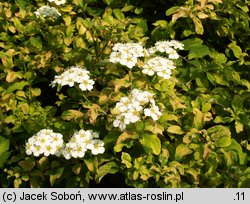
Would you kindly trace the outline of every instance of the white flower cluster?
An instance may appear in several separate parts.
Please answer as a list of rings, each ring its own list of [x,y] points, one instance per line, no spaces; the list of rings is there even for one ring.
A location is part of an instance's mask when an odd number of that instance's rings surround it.
[[[56,5],[60,5],[66,3],[66,0],[47,0],[50,2],[55,2]]]
[[[137,43],[124,43],[126,44],[120,43],[116,43],[112,49],[112,52],[110,56],[110,61],[114,63],[119,63],[131,69],[136,65],[138,56],[139,57],[143,57],[144,55],[144,49],[142,45]]]
[[[87,150],[91,150],[92,155],[102,154],[105,150],[103,141],[99,139],[99,133],[95,132],[91,130],[86,130],[86,131],[82,129],[74,134],[68,143],[65,144],[63,140],[63,135],[59,133],[55,133],[49,129],[42,129],[36,134],[30,138],[28,140],[26,144],[26,154],[29,155],[33,154],[35,156],[39,156],[43,154],[46,156],[53,155],[59,156],[63,155],[66,159],[75,158],[83,158]]]
[[[80,130],[80,131],[74,134],[70,140],[65,146],[64,150],[62,152],[63,156],[67,159],[74,158],[83,158],[87,150],[91,150],[91,153],[94,155],[100,154],[104,153],[105,149],[104,147],[104,143],[102,140],[96,139],[99,137],[99,133],[95,132],[91,130]]]
[[[61,16],[61,15],[57,9],[56,8],[45,5],[46,6],[43,6],[38,9],[36,9],[38,10],[34,12],[37,18],[38,17],[42,16],[45,17],[50,17],[57,18]]]
[[[113,122],[113,127],[118,127],[122,130],[124,130],[128,124],[133,123],[135,123],[140,120],[141,116],[141,115],[144,111],[144,115],[150,117],[154,120],[158,120],[159,118],[162,114],[159,110],[159,108],[155,103],[155,101],[152,94],[146,91],[142,91],[134,88],[128,97],[122,97],[120,101],[116,104],[114,111],[118,114]]]
[[[33,154],[34,156],[38,156],[42,154],[46,155],[44,156],[55,155],[60,156],[62,148],[63,148],[64,144],[63,138],[62,134],[58,133],[54,133],[52,130],[48,129],[42,129],[42,130],[30,138],[29,138],[27,143],[26,144],[26,154],[29,155]]]
[[[174,40],[170,41],[160,41],[155,43],[155,46],[148,49],[143,48],[142,44],[134,43],[119,43],[115,44],[112,50],[110,57],[110,62],[119,63],[131,69],[136,66],[140,66],[143,73],[151,76],[155,74],[155,73],[159,76],[165,79],[169,79],[171,77],[172,71],[175,67],[173,60],[179,58],[179,53],[178,55],[177,50],[184,50],[184,45],[178,41]],[[144,57],[143,65],[137,63],[139,57]],[[160,53],[164,53],[167,54],[167,58],[158,56],[156,55]]]
[[[149,60],[145,62],[145,63],[142,67],[142,73],[146,74],[150,76],[155,75],[153,74],[157,73],[157,75],[165,79],[169,79],[171,76],[171,70],[175,68],[174,62],[168,59],[161,57],[157,56],[157,57],[150,58]]]
[[[60,75],[55,76],[55,80],[52,82],[52,86],[55,86],[53,85],[58,84],[62,86],[69,85],[67,86],[73,87],[75,83],[77,83],[79,84],[79,88],[83,91],[89,90],[89,91],[93,89],[93,86],[95,82],[91,79],[90,78],[89,73],[90,72],[85,69],[83,69],[77,66],[73,66],[71,67]]]
[[[162,41],[156,42],[154,47],[150,48],[149,51],[150,54],[153,54],[158,51],[162,53],[167,53],[169,59],[178,59],[179,57],[179,55],[176,50],[182,50],[184,49],[184,45],[178,41],[174,40],[170,40],[172,41]]]

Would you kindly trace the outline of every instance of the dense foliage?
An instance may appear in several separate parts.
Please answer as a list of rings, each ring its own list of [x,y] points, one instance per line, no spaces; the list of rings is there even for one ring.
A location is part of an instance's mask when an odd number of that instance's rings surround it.
[[[95,186],[168,187],[250,187],[250,98],[249,51],[250,47],[249,36],[249,0],[243,0],[135,0],[72,0],[60,5],[44,0],[9,0],[0,2],[0,95],[0,187],[90,187]],[[174,60],[176,68],[172,70],[172,76],[168,79],[143,74],[139,65],[132,69],[109,61],[113,46],[118,43],[139,43],[148,48],[154,46],[156,42],[173,39],[184,43],[184,50],[178,51],[180,58]],[[46,128],[63,135],[64,141],[70,141],[72,135],[81,129],[98,131],[99,137],[104,143],[105,153],[95,155],[88,151],[83,158],[66,159],[52,155],[38,157],[26,154],[25,145],[29,138]],[[157,120],[143,116],[140,120],[128,125],[123,129],[113,126],[113,122],[117,115],[116,104],[124,97],[128,96],[133,89],[151,92],[162,114],[158,114]],[[88,70],[91,78],[96,82],[86,92],[77,86],[51,86],[54,78],[73,66],[81,66]],[[56,17],[37,16],[37,10],[44,5],[55,7],[59,13]]]

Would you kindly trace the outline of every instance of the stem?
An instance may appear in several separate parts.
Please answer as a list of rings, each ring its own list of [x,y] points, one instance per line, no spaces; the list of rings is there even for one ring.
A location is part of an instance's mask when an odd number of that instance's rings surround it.
[[[91,29],[92,28],[87,28],[89,27],[85,26],[86,30],[90,33],[91,39],[92,39],[95,52],[95,58],[94,67],[95,65],[99,60],[99,57],[98,44],[97,40],[95,40],[94,34]],[[86,20],[87,18],[87,17],[83,11],[83,16]]]
[[[2,128],[4,123],[4,118],[2,109],[0,106],[0,132]]]
[[[98,104],[99,111],[103,113],[104,115],[108,115],[107,114]],[[83,95],[84,99],[91,104],[93,104],[85,95],[84,93]]]
[[[85,95],[83,92],[82,96],[83,94],[84,99],[88,102],[92,104],[91,100],[90,102],[89,100]]]
[[[133,82],[132,84],[133,80],[133,77],[132,73],[133,75],[132,70],[131,68],[129,71],[129,82],[131,83],[130,90],[131,92],[132,90],[133,86],[132,88]]]

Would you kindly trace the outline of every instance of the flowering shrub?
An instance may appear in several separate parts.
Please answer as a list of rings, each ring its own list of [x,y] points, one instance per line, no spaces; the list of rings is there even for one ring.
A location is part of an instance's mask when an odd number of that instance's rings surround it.
[[[1,58],[0,71],[0,187],[95,187],[99,186],[112,187],[249,187],[249,159],[250,141],[248,133],[250,128],[249,95],[248,53],[249,47],[247,35],[249,31],[248,3],[242,0],[224,1],[219,0],[203,1],[157,1],[152,4],[141,0],[136,2],[105,0],[101,1],[63,0],[36,1],[20,0],[0,2],[0,54]]]

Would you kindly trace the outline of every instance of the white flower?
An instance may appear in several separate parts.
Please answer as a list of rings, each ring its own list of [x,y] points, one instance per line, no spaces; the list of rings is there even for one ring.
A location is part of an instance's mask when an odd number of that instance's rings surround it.
[[[56,147],[64,145],[63,144],[63,135],[59,133],[54,133],[50,136],[53,137],[51,139],[52,145]]]
[[[130,55],[126,56],[125,56],[120,59],[120,64],[124,65],[125,66],[126,66],[131,69],[135,66],[137,62],[137,58]]]
[[[55,2],[57,4],[55,5],[60,5],[66,3],[66,0],[47,0],[50,2]]]
[[[178,50],[176,49],[182,50],[184,49],[184,45],[178,41],[174,40],[170,40],[172,41],[162,41],[156,42],[154,47],[148,49],[148,52],[151,54],[153,54],[157,52],[157,51],[163,53],[167,53],[169,58],[172,59],[178,59],[179,57],[179,56],[176,50]]]
[[[134,105],[135,101],[137,101],[141,104],[139,105],[144,105],[150,101],[152,98],[153,100],[153,94],[146,91],[141,91],[137,89],[133,89],[131,93],[132,95],[132,101]]]
[[[121,53],[119,52],[112,52],[110,55],[110,62],[117,63],[119,63],[121,59]]]
[[[155,67],[153,66],[151,66],[148,64],[144,65],[143,68],[142,73],[146,74],[150,76],[153,76],[155,73]]]
[[[44,156],[49,156],[51,154],[55,154],[55,148],[53,148],[51,144],[46,144],[44,148]]]
[[[157,75],[166,79],[169,79],[171,75],[171,69],[175,68],[173,61],[170,60],[162,57],[157,57],[159,56],[151,58],[147,61],[146,62],[142,67],[142,72],[151,76],[154,73],[152,72],[157,73]]]
[[[169,41],[158,41],[160,42],[156,42],[155,45],[155,50],[159,51],[160,52],[164,52],[168,53],[171,48],[172,50],[171,45]]]
[[[86,79],[82,80],[80,84],[79,83],[79,88],[83,91],[89,90],[89,91],[93,89],[93,86],[95,82],[92,80],[84,80]]]
[[[157,75],[165,79],[169,79],[171,76],[171,70],[169,69],[161,69],[163,70],[159,70],[157,73]]]
[[[127,43],[123,44],[121,43],[116,43],[112,49],[112,52],[110,56],[110,62],[116,63],[120,63],[122,65],[126,66],[131,69],[137,64],[137,58],[145,56],[144,55],[145,51],[142,45],[137,43]]]
[[[124,114],[124,120],[125,124],[135,123],[140,120],[139,114],[140,113],[135,110],[131,110],[125,113]]]
[[[88,145],[88,149],[90,149],[92,154],[95,155],[104,153],[105,149],[104,146],[104,142],[100,140],[96,139],[97,140],[92,140],[90,144]]]
[[[115,127],[119,127],[119,129],[124,130],[126,127],[126,125],[124,121],[124,116],[118,115],[114,121],[113,122],[113,126]]]
[[[153,94],[146,91],[142,91],[138,89],[133,89],[129,95],[128,97],[122,97],[120,101],[116,103],[116,107],[115,108],[117,111],[116,116],[113,122],[113,126],[123,130],[127,127],[126,126],[132,123],[135,123],[141,120],[141,114],[143,113],[143,107],[148,105],[149,103],[151,107],[151,109],[147,110],[146,108],[144,111],[146,110],[146,114],[157,120],[158,118],[161,114],[159,110],[158,106],[155,105],[155,102],[153,98]]]
[[[34,145],[31,143],[27,143],[26,146],[26,153],[27,155],[31,155],[33,153],[34,149]]]
[[[169,54],[169,58],[172,59],[178,59],[179,57],[179,55],[176,50],[172,49],[168,54]]]
[[[155,105],[154,105],[150,108],[148,108],[144,109],[144,115],[146,116],[150,116],[154,121],[155,119],[155,121],[159,119],[159,117],[163,114],[159,111],[159,107]]]
[[[34,12],[37,18],[38,17],[42,16],[45,17],[49,17],[58,18],[60,15],[61,17],[61,15],[57,9],[53,7],[47,6],[48,5],[44,6],[43,6],[38,9],[36,9],[38,10]]]
[[[127,97],[122,97],[120,101],[120,102],[117,103],[116,106],[120,112],[124,112],[128,110],[131,106],[131,100]]]
[[[184,44],[183,44],[176,40],[172,40],[170,41],[171,45],[172,47],[173,45],[174,49],[176,49],[183,50],[184,48]]]
[[[73,135],[69,142],[64,146],[66,147],[62,150],[62,154],[66,159],[75,158],[83,158],[85,155],[88,149],[89,149],[92,151],[93,146],[95,139],[93,138],[97,138],[99,137],[99,133],[92,130],[85,130],[81,129]],[[103,146],[102,148],[102,152],[100,149],[99,151],[103,153],[105,150]],[[95,155],[99,153],[95,152],[94,151]],[[102,140],[97,140],[100,141]]]

